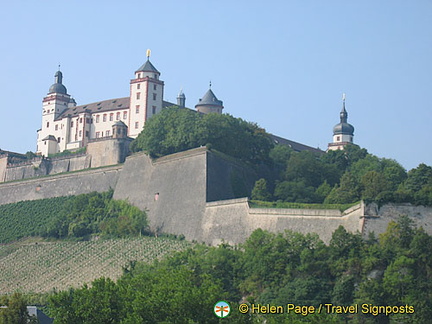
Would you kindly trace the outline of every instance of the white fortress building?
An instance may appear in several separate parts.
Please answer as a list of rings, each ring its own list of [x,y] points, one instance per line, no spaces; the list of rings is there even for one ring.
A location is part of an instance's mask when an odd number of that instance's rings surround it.
[[[56,72],[54,84],[50,87],[47,96],[43,99],[42,116],[42,127],[37,132],[37,153],[44,156],[61,152],[65,150],[76,150],[83,147],[91,140],[116,137],[120,135],[136,138],[143,129],[145,122],[152,116],[158,113],[164,108],[175,104],[163,100],[164,90],[164,83],[160,78],[160,73],[149,60],[151,52],[147,51],[147,60],[135,73],[135,77],[130,82],[130,96],[106,100],[78,106],[63,84],[63,76],[60,70]],[[210,88],[195,107],[198,112],[205,113],[222,113],[223,102],[217,99]],[[186,97],[181,91],[177,98],[177,106],[184,108]]]

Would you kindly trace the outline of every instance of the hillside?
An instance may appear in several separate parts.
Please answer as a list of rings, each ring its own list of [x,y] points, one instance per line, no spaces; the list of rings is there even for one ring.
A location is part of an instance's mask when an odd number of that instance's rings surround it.
[[[65,241],[47,242],[40,241],[35,239],[0,245],[0,295],[16,291],[41,293],[55,290],[64,290],[70,287],[80,287],[84,282],[88,283],[102,276],[117,279],[122,273],[122,267],[127,266],[131,260],[151,262],[164,256],[174,251],[179,251],[191,246],[189,242],[163,238],[142,237],[138,238],[74,242]]]

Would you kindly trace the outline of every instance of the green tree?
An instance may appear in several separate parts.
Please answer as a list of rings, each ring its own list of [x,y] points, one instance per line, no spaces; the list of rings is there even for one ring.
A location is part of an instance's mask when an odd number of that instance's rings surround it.
[[[274,146],[269,153],[270,158],[276,165],[286,169],[287,164],[289,159],[290,159],[291,154],[293,154],[294,150],[290,147],[286,145],[279,144]]]
[[[363,175],[361,179],[361,183],[363,188],[362,193],[362,198],[366,200],[375,200],[378,196],[382,192],[390,189],[390,186],[386,178],[382,173],[375,171],[368,171]]]
[[[325,199],[324,203],[337,204],[352,203],[356,201],[360,200],[360,187],[358,182],[356,178],[349,172],[345,172],[341,179],[340,186],[336,185]]]
[[[268,189],[267,185],[267,181],[263,178],[262,178],[255,182],[255,183],[254,187],[252,191],[251,197],[253,200],[270,201],[272,197],[272,196]]]
[[[28,314],[27,309],[26,303],[22,295],[18,293],[14,293],[13,295],[9,296],[4,296],[0,298],[0,306],[7,306],[4,308],[0,308],[0,324],[20,324],[37,323],[37,319],[36,319]]]
[[[91,324],[108,323],[120,323],[122,316],[122,301],[119,294],[119,290],[115,283],[109,279],[101,278],[92,282],[91,288],[85,284],[81,289],[71,289],[67,291],[56,293],[49,298],[48,305],[49,314],[55,318],[55,323],[65,324],[86,323]]]
[[[308,186],[302,181],[284,181],[276,184],[274,195],[277,199],[282,200],[288,202],[311,203],[316,202],[315,194],[315,190],[312,186]]]
[[[226,114],[208,114],[202,115],[187,109],[182,109],[174,107],[164,109],[164,110],[147,121],[143,131],[139,135],[133,142],[131,146],[132,151],[146,151],[153,157],[158,157],[193,148],[205,145],[242,160],[253,163],[268,162],[269,158],[268,155],[273,145],[268,134],[263,129],[259,128],[256,124],[247,122],[239,118],[235,118]]]

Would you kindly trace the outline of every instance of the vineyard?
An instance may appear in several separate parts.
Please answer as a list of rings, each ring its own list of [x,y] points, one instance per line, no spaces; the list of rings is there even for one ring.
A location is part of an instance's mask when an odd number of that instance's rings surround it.
[[[89,283],[95,279],[103,276],[116,280],[122,273],[122,267],[127,266],[131,260],[150,262],[174,251],[183,250],[190,246],[189,242],[164,238],[141,237],[137,238],[73,242],[64,241],[50,242],[30,240],[0,245],[0,295],[16,291],[40,293],[55,290],[64,290],[70,287],[79,287],[85,282]]]
[[[7,243],[24,237],[37,235],[45,231],[50,221],[54,218],[61,212],[68,201],[70,201],[75,198],[71,196],[69,197],[60,197],[40,200],[26,201],[4,205],[0,205],[0,217],[1,221],[0,232],[0,243]]]

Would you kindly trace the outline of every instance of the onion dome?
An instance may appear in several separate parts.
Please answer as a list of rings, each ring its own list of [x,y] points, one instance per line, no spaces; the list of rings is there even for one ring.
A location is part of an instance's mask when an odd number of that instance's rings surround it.
[[[49,88],[49,92],[47,93],[54,93],[67,94],[67,90],[65,86],[62,83],[62,72],[59,70],[58,70],[55,75],[55,83]]]
[[[350,135],[352,136],[354,132],[354,127],[350,124],[347,122],[348,114],[345,108],[345,99],[343,102],[343,107],[341,112],[340,113],[340,123],[334,126],[333,130],[333,134],[336,135],[342,134],[345,135]]]

